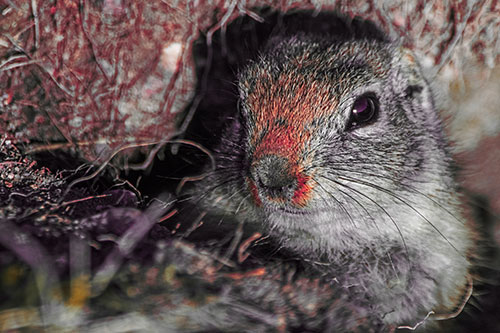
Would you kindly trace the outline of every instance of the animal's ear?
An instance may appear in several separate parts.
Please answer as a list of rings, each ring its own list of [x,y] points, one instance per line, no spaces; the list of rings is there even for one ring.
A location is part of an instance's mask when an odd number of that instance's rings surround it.
[[[425,79],[420,66],[413,52],[407,48],[403,47],[399,47],[396,51],[396,54],[394,58],[394,65],[397,69],[398,76],[398,80],[400,83],[400,88],[404,89],[404,91],[410,99],[418,96],[423,93],[428,93],[428,85]]]
[[[402,102],[407,105],[407,117],[416,124],[424,124],[430,129],[436,127],[436,134],[440,129],[434,102],[432,90],[414,53],[406,47],[400,47],[395,49],[392,66],[394,70],[393,87],[399,96],[403,97]]]

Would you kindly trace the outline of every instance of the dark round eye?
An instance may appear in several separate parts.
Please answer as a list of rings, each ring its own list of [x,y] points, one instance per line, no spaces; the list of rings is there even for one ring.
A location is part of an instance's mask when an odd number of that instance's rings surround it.
[[[357,98],[354,103],[352,107],[351,112],[349,123],[349,128],[353,128],[363,126],[373,122],[376,118],[378,111],[378,102],[375,96],[368,95],[364,95]]]

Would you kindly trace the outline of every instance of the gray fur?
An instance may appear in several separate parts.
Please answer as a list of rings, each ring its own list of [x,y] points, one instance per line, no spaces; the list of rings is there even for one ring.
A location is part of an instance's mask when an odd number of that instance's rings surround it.
[[[472,246],[471,232],[466,225],[460,206],[460,198],[451,168],[452,163],[443,134],[442,126],[435,109],[431,91],[411,53],[394,43],[375,40],[327,40],[299,34],[291,37],[275,39],[258,60],[247,66],[239,75],[242,121],[236,120],[228,127],[216,156],[217,170],[202,182],[208,195],[202,204],[214,213],[233,214],[237,219],[260,225],[286,247],[307,261],[327,263],[318,269],[346,287],[362,289],[364,297],[372,299],[375,311],[379,311],[387,324],[413,324],[424,318],[430,310],[440,313],[453,312],[465,291],[469,266],[467,257]],[[312,174],[315,185],[306,206],[298,208],[287,202],[279,204],[264,201],[261,206],[256,205],[245,178],[251,177],[250,167],[256,148],[251,139],[264,133],[257,133],[259,117],[256,103],[248,104],[250,96],[263,105],[271,103],[270,96],[284,102],[301,90],[305,101],[313,92],[314,83],[322,87],[322,95],[317,96],[318,104],[311,109],[328,108],[332,99],[338,102],[332,109],[303,126],[314,135],[307,138],[300,159],[308,161],[304,167]],[[380,109],[377,120],[371,124],[350,130],[346,129],[354,99],[367,92],[377,95]],[[292,82],[287,86],[276,87],[279,75],[295,78],[305,78],[307,82]],[[259,125],[267,132],[288,120],[264,118],[266,123]],[[299,59],[310,66],[298,67],[294,59]],[[258,84],[267,89],[255,89]],[[298,108],[294,113],[306,112]]]

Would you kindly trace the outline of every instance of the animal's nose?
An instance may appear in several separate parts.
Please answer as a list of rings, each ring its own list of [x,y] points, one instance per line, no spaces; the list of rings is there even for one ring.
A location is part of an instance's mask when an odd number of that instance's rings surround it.
[[[262,156],[252,164],[252,168],[251,172],[259,192],[270,199],[282,199],[289,200],[292,198],[297,187],[297,178],[291,173],[291,169],[287,159],[277,155],[270,154]]]

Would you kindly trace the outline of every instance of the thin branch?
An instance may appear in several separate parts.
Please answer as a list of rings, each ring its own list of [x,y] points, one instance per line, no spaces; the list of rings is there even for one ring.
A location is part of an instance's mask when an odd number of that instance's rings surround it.
[[[27,58],[27,56],[23,54],[19,55],[15,55],[10,57],[1,63],[0,64],[0,69],[8,63],[15,60],[20,59]]]
[[[396,327],[399,329],[406,329],[414,331],[415,330],[425,322],[430,316],[434,314],[434,311],[429,311],[423,320],[422,320],[418,322],[413,326],[407,326],[405,325]]]
[[[19,63],[15,63],[10,65],[3,68],[0,68],[0,71],[5,71],[16,68],[27,66],[33,64],[41,63],[40,62],[40,60],[30,60],[25,62]]]
[[[39,19],[38,16],[38,9],[37,5],[36,0],[31,0],[31,6],[34,19],[35,35],[35,49],[37,50],[39,49],[40,39]]]
[[[230,17],[232,16],[239,1],[235,0],[230,3],[228,8],[226,12],[219,22],[211,28],[209,30],[207,33],[207,46],[211,46],[213,34],[218,30],[221,29],[219,28],[225,29]]]

